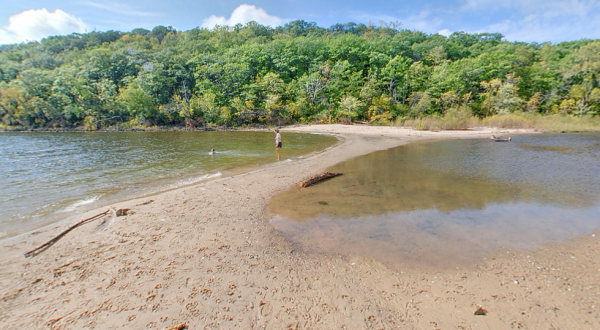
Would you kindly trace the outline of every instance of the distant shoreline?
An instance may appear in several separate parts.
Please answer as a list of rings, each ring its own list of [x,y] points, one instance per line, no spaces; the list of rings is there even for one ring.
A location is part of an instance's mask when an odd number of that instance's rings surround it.
[[[159,127],[137,128],[106,128],[94,130],[86,130],[81,127],[53,129],[8,129],[0,130],[0,132],[65,132],[63,133],[76,132],[84,132],[88,133],[99,132],[166,132],[191,131],[233,131],[244,130],[249,131],[264,130],[268,130],[268,127],[247,128],[227,127],[208,127],[210,126],[190,128],[171,126],[173,127]]]
[[[443,128],[439,119],[425,117],[420,119],[409,120],[406,126],[400,126],[391,123],[382,125],[359,122],[347,124],[299,123],[280,126],[257,124],[246,126],[201,126],[195,127],[173,126],[140,126],[129,128],[114,126],[92,130],[87,130],[82,126],[67,128],[42,128],[34,129],[10,128],[4,127],[0,129],[0,133],[21,132],[46,132],[61,133],[82,132],[86,133],[103,132],[193,132],[216,131],[270,131],[277,127],[285,129],[294,129],[300,127],[315,127],[336,125],[342,127],[384,127],[410,129],[419,132],[439,132],[478,131],[485,129],[499,131],[520,131],[550,133],[571,133],[596,131],[600,129],[597,124],[584,125],[580,118],[560,118],[555,116],[539,117],[538,123],[523,121],[524,119],[518,116],[506,115],[507,119],[502,116],[489,117],[487,122],[481,121],[473,121],[463,128]]]

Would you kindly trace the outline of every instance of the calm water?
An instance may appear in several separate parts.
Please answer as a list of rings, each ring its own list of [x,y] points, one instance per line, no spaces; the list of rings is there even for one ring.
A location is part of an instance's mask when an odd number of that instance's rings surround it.
[[[66,216],[120,197],[140,195],[221,175],[222,172],[247,166],[261,165],[275,161],[274,133],[262,132],[116,132],[112,133],[0,133],[0,237],[27,229],[46,220],[51,216]],[[338,141],[333,137],[324,135],[283,133],[282,160],[301,156],[327,147]],[[208,154],[211,148],[217,149],[213,155]]]
[[[411,144],[390,150],[374,153],[347,161],[328,169],[345,175],[306,189],[294,188],[275,197],[268,208],[275,214],[272,220],[273,225],[307,250],[331,252],[375,258],[397,267],[429,267],[442,268],[468,265],[479,262],[487,255],[503,248],[531,249],[545,242],[559,242],[600,228],[600,134],[573,134],[518,136],[508,143],[492,143],[487,140],[469,140]]]

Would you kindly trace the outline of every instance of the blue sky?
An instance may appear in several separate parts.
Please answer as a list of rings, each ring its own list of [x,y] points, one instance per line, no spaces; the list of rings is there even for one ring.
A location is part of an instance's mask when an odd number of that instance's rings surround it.
[[[371,20],[376,26],[381,21],[401,21],[402,28],[446,35],[456,31],[463,31],[471,33],[488,32],[500,32],[510,41],[543,42],[559,42],[585,38],[600,39],[600,0],[427,0],[423,1],[393,0],[372,0],[368,1],[346,0],[327,1],[309,0],[261,0],[244,2],[231,0],[117,0],[52,0],[3,0],[0,16],[0,44],[14,43],[30,40],[38,40],[50,35],[109,30],[128,31],[138,27],[150,29],[158,25],[170,26],[183,31],[199,26],[211,28],[216,24],[235,24],[255,20],[264,25],[277,26],[296,19],[316,22],[319,26],[328,27],[336,23],[356,22],[368,24]]]

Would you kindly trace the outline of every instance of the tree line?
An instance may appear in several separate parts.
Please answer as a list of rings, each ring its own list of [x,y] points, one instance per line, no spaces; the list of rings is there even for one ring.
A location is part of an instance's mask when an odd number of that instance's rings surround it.
[[[297,20],[275,28],[252,22],[230,26],[217,26],[211,30],[200,28],[180,32],[171,27],[158,26],[150,30],[138,28],[128,32],[107,31],[49,37],[42,41],[0,46],[0,127],[23,129],[84,127],[91,130],[113,126],[132,127],[146,125],[199,127],[220,125],[231,126],[301,122],[354,122],[388,123],[431,116],[452,116],[465,115],[482,117],[520,112],[577,116],[598,116],[600,112],[600,40],[579,40],[555,44],[547,43],[508,42],[498,33],[454,33],[448,36],[401,29],[399,23],[383,23],[378,26],[350,23],[323,28],[312,22]]]

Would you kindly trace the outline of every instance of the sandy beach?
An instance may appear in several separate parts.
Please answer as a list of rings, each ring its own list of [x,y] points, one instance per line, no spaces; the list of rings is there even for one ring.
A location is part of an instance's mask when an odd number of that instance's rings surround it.
[[[172,190],[153,196],[113,204],[19,236],[0,240],[0,329],[168,329],[182,324],[192,329],[560,329],[600,329],[599,301],[600,297],[600,231],[560,244],[548,244],[536,251],[510,251],[488,257],[483,263],[450,271],[412,268],[393,269],[373,259],[307,252],[292,244],[269,224],[268,201],[277,194],[339,162],[375,151],[423,140],[483,138],[535,133],[530,131],[487,129],[432,132],[393,127],[375,127],[352,125],[309,125],[282,128],[285,160],[285,132],[325,133],[338,135],[339,143],[323,152],[267,165],[256,170]],[[23,254],[46,242],[77,222],[108,210],[111,216],[76,228],[47,250],[32,258],[25,258]],[[131,209],[130,215],[116,217],[112,210]],[[479,306],[487,315],[474,315]]]

